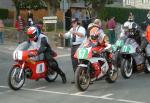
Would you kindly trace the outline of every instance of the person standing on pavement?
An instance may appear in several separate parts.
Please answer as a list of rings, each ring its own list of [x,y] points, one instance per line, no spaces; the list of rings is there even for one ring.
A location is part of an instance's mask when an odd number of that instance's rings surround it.
[[[31,11],[31,10],[28,11],[27,20],[27,24],[28,26],[32,26],[34,24],[33,19],[33,15]]]
[[[0,20],[0,41],[2,45],[4,42],[4,34],[3,36],[4,25],[2,20]]]
[[[71,22],[72,28],[66,33],[65,34],[61,33],[60,34],[60,35],[65,37],[66,38],[71,38],[72,43],[71,44],[71,57],[73,69],[74,73],[75,73],[78,63],[78,60],[74,58],[74,55],[76,51],[82,42],[85,40],[86,36],[86,31],[84,27],[80,26],[80,23],[79,23],[77,18],[72,18]],[[70,82],[73,83],[74,83],[74,81]]]
[[[115,29],[116,26],[115,17],[112,17],[111,19],[107,21],[106,26],[108,30],[108,34],[109,40],[111,44],[114,44],[116,40]]]
[[[25,23],[24,19],[20,16],[19,15],[16,21],[15,26],[18,32],[17,37],[17,42],[20,43],[24,41],[25,37],[25,33],[24,32],[26,24]]]

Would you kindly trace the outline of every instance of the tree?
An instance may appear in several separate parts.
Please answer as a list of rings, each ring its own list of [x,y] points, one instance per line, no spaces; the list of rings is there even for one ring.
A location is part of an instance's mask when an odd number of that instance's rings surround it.
[[[60,4],[61,0],[44,0],[48,6],[48,11],[49,15],[55,15],[57,9],[60,8]]]
[[[15,6],[17,14],[16,12],[16,16],[18,16],[20,14],[20,10],[23,9],[32,9],[37,10],[38,9],[47,8],[47,7],[46,3],[42,0],[12,0]]]
[[[100,10],[104,7],[106,3],[109,4],[109,3],[113,3],[113,0],[84,0],[86,8],[87,7],[90,5],[92,5],[93,12],[96,14],[99,14],[97,13],[101,11]]]

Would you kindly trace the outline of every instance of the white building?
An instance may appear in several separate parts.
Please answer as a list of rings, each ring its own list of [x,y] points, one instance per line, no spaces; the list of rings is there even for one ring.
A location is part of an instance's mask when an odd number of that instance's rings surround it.
[[[138,8],[150,9],[150,0],[121,0],[124,2],[122,2],[124,7],[128,7],[129,6],[133,7]]]

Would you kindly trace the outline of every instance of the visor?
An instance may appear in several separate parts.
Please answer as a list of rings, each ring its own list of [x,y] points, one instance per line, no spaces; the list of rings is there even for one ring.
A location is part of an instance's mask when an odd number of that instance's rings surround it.
[[[96,40],[98,37],[98,35],[94,36],[96,35],[92,35],[90,36],[91,40]]]
[[[30,38],[34,38],[36,36],[33,34],[29,34],[28,37]]]

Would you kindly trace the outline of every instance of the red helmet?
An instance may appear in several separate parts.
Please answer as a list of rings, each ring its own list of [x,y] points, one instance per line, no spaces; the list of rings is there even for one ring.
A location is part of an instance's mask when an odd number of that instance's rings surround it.
[[[28,28],[27,31],[27,36],[30,38],[28,39],[32,41],[35,40],[39,35],[39,33],[37,28],[33,26],[32,26]]]

